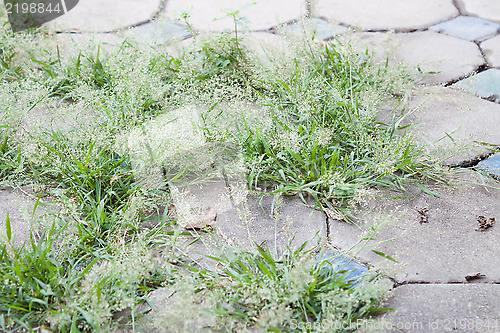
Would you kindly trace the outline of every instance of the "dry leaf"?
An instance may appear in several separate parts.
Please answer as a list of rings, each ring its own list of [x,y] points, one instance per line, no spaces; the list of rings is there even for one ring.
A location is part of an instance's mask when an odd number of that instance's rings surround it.
[[[465,277],[466,281],[471,281],[483,278],[485,275],[478,272],[479,273],[475,273],[467,274]]]
[[[492,227],[495,221],[495,218],[489,218],[487,219],[483,216],[478,216],[477,220],[479,224],[479,227],[474,230],[478,231],[482,231],[486,230],[491,227]]]

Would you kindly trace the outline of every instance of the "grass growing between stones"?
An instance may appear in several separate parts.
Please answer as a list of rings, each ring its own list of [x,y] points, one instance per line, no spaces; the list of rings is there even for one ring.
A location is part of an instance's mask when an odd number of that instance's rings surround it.
[[[112,331],[122,324],[128,330],[147,330],[150,324],[169,331],[195,331],[203,329],[238,332],[251,328],[258,331],[293,332],[324,332],[341,325],[337,332],[355,330],[351,323],[368,316],[379,307],[388,288],[375,273],[358,286],[338,275],[326,275],[315,262],[315,251],[284,249],[274,258],[264,246],[251,251],[232,250],[214,259],[220,263],[216,268],[198,266],[179,253],[177,239],[185,234],[163,208],[170,205],[169,183],[175,180],[210,177],[222,172],[226,177],[245,174],[252,191],[265,187],[269,194],[311,195],[320,207],[335,215],[361,199],[367,189],[376,185],[404,188],[404,184],[429,179],[443,181],[443,173],[425,158],[409,137],[394,135],[401,119],[395,117],[390,124],[377,123],[374,118],[384,101],[404,94],[411,82],[400,72],[393,73],[389,66],[374,67],[368,54],[356,54],[348,45],[334,41],[321,46],[307,37],[294,37],[284,50],[269,49],[260,54],[256,46],[227,32],[217,36],[198,36],[194,44],[176,52],[161,46],[151,47],[125,42],[106,55],[101,47],[64,58],[59,48],[47,46],[51,38],[40,35],[12,35],[4,27],[1,32],[0,101],[2,113],[0,156],[0,180],[3,186],[31,185],[39,195],[37,199],[56,202],[60,209],[55,215],[32,219],[30,240],[23,246],[15,246],[9,219],[5,222],[5,239],[0,248],[0,327],[5,331],[46,329],[55,332]],[[148,316],[147,301],[151,291],[161,288],[169,294],[162,308]],[[161,216],[157,225],[145,227],[143,222],[152,214]]]

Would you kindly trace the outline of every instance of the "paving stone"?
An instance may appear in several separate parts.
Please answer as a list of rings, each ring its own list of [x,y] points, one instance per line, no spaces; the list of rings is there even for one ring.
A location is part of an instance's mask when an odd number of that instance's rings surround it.
[[[390,0],[381,0],[377,1],[367,0],[353,0],[349,1],[335,0],[318,0],[313,3],[313,16],[323,17],[355,27],[358,27],[365,30],[407,30],[427,27],[433,24],[450,19],[458,15],[458,11],[454,6],[451,0],[423,0],[419,1],[405,0],[396,1]]]
[[[332,245],[347,249],[354,246],[362,236],[376,239],[361,247],[363,243],[356,245],[354,252],[363,249],[357,256],[361,259],[386,268],[399,282],[415,282],[466,283],[465,275],[479,272],[486,276],[476,282],[500,282],[500,259],[498,255],[500,245],[497,240],[500,235],[500,228],[494,224],[492,228],[482,231],[475,231],[479,225],[478,216],[489,218],[500,216],[500,192],[498,183],[489,178],[484,178],[469,170],[457,173],[451,187],[443,188],[429,187],[441,197],[433,197],[424,193],[417,187],[409,187],[409,200],[402,199],[402,194],[383,188],[354,213],[359,217],[358,225],[350,224],[330,219],[330,241]],[[380,251],[399,261],[398,265],[372,252],[372,250]],[[379,231],[373,236],[373,230]]]
[[[457,87],[473,93],[479,96],[495,100],[496,101],[500,101],[500,69],[491,68],[485,71],[472,76],[456,83],[452,87]]]
[[[496,129],[496,125],[500,120],[500,105],[476,97],[465,92],[443,87],[423,87],[418,89],[408,103],[407,110],[415,110],[401,123],[412,127],[407,130],[410,136],[414,136],[417,142],[426,145],[424,149],[436,160],[445,165],[469,165],[475,161],[477,162],[477,157],[482,156],[492,151],[487,149],[500,144],[500,133]],[[377,119],[387,123],[392,117],[393,112],[384,111],[379,114]],[[485,145],[480,143],[487,143],[491,146]]]
[[[326,40],[331,38],[337,35],[342,34],[348,31],[348,28],[343,26],[338,25],[334,25],[325,20],[316,18],[311,18],[288,25],[284,26],[281,30],[285,33],[289,32],[294,33],[301,33],[305,30],[310,31],[315,33],[315,37],[320,40]]]
[[[500,332],[500,285],[485,284],[463,285],[457,284],[449,285],[430,284],[418,285],[404,285],[395,289],[393,295],[385,306],[397,309],[394,313],[387,313],[386,324],[378,323],[380,328],[375,332],[409,332],[414,333],[423,332],[452,332],[475,333],[479,332],[490,333]]]
[[[361,51],[367,47],[375,53],[375,60],[384,62],[387,56],[392,64],[402,62],[417,74],[419,67],[423,73],[437,73],[435,74],[427,74],[421,79],[422,83],[431,84],[438,84],[456,80],[472,72],[484,62],[478,46],[474,43],[449,36],[429,31],[424,32],[406,33],[364,33],[354,35],[354,42]]]
[[[464,39],[472,41],[485,39],[487,37],[492,36],[500,32],[500,24],[479,18],[464,16],[460,16],[456,18],[430,27],[431,30]]]
[[[97,0],[88,0],[86,1],[80,1],[74,9],[57,19],[45,24],[49,29],[55,31],[67,31],[71,30],[91,32],[99,32],[119,30],[142,23],[149,21],[160,11],[162,0],[109,0],[105,1]]]
[[[167,17],[170,19],[178,18],[181,13],[189,9],[190,18],[188,20],[197,29],[208,31],[222,31],[227,29],[231,30],[234,29],[234,23],[232,17],[227,17],[224,8],[231,11],[240,10],[239,17],[244,18],[246,28],[253,30],[266,30],[284,23],[303,17],[307,14],[306,2],[302,0],[264,0],[258,1],[253,4],[245,0],[169,0],[166,7]]]
[[[495,37],[494,37],[482,42],[480,46],[483,51],[485,55],[485,57],[489,65],[493,67],[500,67],[500,35]]]
[[[461,6],[466,13],[486,19],[498,22],[500,23],[500,3],[496,1],[484,0],[461,0]]]
[[[488,158],[479,162],[477,166],[477,168],[483,170],[494,177],[496,177],[500,179],[500,154],[496,154]]]
[[[181,39],[189,36],[190,32],[183,27],[176,24],[163,21],[157,21],[149,23],[130,29],[128,35],[133,37],[138,40],[151,43],[163,43],[171,41],[173,39]]]

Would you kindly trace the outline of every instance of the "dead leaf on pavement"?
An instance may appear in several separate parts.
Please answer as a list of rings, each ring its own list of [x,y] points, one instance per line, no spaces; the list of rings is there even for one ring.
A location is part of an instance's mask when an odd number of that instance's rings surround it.
[[[474,230],[478,231],[482,231],[486,230],[491,227],[492,227],[495,221],[495,218],[489,218],[487,219],[483,216],[478,216],[477,220],[479,224],[479,227]]]
[[[486,276],[485,275],[478,272],[479,273],[475,273],[467,274],[465,277],[466,281],[471,281],[479,279],[481,279]]]

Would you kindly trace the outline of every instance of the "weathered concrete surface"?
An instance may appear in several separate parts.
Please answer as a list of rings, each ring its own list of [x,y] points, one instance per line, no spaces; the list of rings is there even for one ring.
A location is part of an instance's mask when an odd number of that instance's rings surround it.
[[[353,37],[360,39],[353,44],[362,50],[367,47],[375,53],[375,60],[380,61],[384,61],[388,56],[391,63],[398,63],[402,61],[409,69],[416,73],[418,72],[418,68],[425,73],[432,72],[422,77],[422,83],[431,84],[436,84],[448,82],[452,80],[456,80],[472,72],[484,62],[479,49],[476,44],[468,41],[430,31],[407,33],[365,33],[357,34]]]
[[[74,31],[99,32],[119,30],[151,20],[160,10],[162,2],[161,0],[109,0],[105,1],[97,0],[87,0],[85,1],[80,1],[77,6],[66,14],[46,24],[49,29],[55,31]]]
[[[459,3],[461,8],[465,11],[465,14],[470,14],[473,16],[478,16],[482,18],[492,20],[500,23],[500,3],[496,1],[482,0],[461,0]]]
[[[450,285],[429,284],[425,285],[404,285],[395,289],[393,296],[385,306],[397,309],[395,313],[386,313],[386,322],[377,332],[405,332],[418,333],[437,332],[486,333],[500,332],[500,284],[482,284],[466,285],[456,284]]]
[[[367,30],[405,30],[421,28],[455,17],[458,13],[451,0],[422,0],[418,1],[406,0],[397,1],[389,0],[381,0],[377,1],[365,0],[353,0],[349,1],[335,0],[317,0],[312,2],[313,8],[313,15],[332,19],[335,21],[347,24],[353,27],[358,27]]]
[[[234,29],[234,23],[232,17],[227,17],[226,10],[232,11],[239,10],[238,16],[246,19],[241,23],[245,23],[240,29],[245,25],[249,30],[265,30],[284,23],[304,17],[307,13],[306,6],[306,2],[301,0],[262,0],[254,3],[244,0],[168,0],[166,7],[166,12],[169,19],[179,18],[180,14],[188,9],[190,17],[188,21],[197,29],[208,31],[221,31],[227,29],[231,30]]]
[[[412,112],[400,125],[413,125],[407,130],[411,136],[416,136],[416,141],[426,145],[425,149],[434,158],[440,160],[447,165],[455,165],[474,161],[477,157],[489,152],[488,147],[480,143],[487,143],[494,145],[500,145],[500,134],[496,129],[496,125],[500,120],[500,105],[476,97],[465,92],[442,87],[422,87],[417,90],[408,104],[407,112]],[[392,117],[392,113],[385,112],[378,116],[378,120],[387,121]]]
[[[499,238],[500,230],[496,225],[484,231],[476,231],[479,225],[477,217],[496,218],[500,217],[500,184],[488,178],[484,178],[470,170],[456,175],[457,179],[451,187],[437,188],[429,187],[441,196],[433,197],[421,192],[417,187],[410,187],[409,200],[393,198],[402,194],[384,190],[355,212],[359,219],[357,226],[330,219],[330,244],[346,249],[353,245],[362,237],[374,237],[375,240],[368,242],[359,254],[360,258],[374,264],[386,266],[394,270],[390,273],[400,282],[465,282],[465,275],[478,272],[485,275],[479,282],[500,282],[500,259],[497,254],[500,250]],[[379,251],[394,258],[400,263],[396,266],[389,265],[389,261],[375,254],[372,250]],[[378,231],[375,235],[372,230]]]
[[[487,61],[490,66],[496,67],[500,67],[500,35],[499,35],[482,42],[480,45],[485,55]]]

